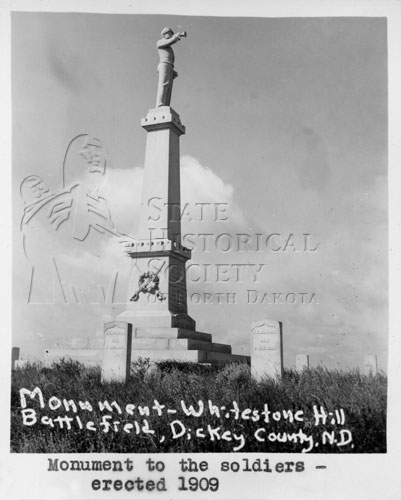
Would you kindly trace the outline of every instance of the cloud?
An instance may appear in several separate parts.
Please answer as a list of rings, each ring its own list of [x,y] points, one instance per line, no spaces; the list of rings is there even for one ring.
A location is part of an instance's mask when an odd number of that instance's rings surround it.
[[[188,204],[189,209],[193,211],[198,223],[210,224],[214,224],[224,221],[225,225],[231,224],[240,226],[245,224],[246,218],[236,202],[233,186],[222,179],[208,167],[203,165],[194,157],[188,155],[181,157],[181,173],[182,177],[181,181],[182,205]],[[212,205],[204,209],[204,216],[200,218],[200,211],[197,205],[202,203],[208,203]],[[201,229],[206,229],[203,225]],[[185,220],[182,225],[185,226]],[[220,209],[217,204],[221,205]]]
[[[203,165],[194,157],[187,155],[181,158],[181,209],[185,209],[182,223],[183,227],[190,222],[196,224],[200,230],[206,228],[198,224],[212,224],[218,222],[220,217],[227,216],[230,223],[241,225],[245,224],[246,218],[236,202],[235,199],[233,186],[222,179],[209,168]],[[140,209],[143,178],[143,167],[135,167],[131,169],[108,169],[108,179],[101,193],[107,200],[116,227],[122,232],[127,232],[135,236]],[[216,204],[226,205],[227,214],[223,213],[225,207],[217,208]],[[205,205],[201,213],[200,203]],[[192,229],[192,224],[187,227]]]
[[[283,251],[284,243],[291,233],[288,218],[284,220],[278,242],[282,250],[275,252],[265,246],[256,252],[256,233],[267,235],[264,213],[258,220],[250,221],[237,202],[235,188],[194,157],[184,156],[181,162],[182,208],[186,207],[182,228],[183,234],[192,233],[196,239],[190,263],[200,266],[196,273],[205,272],[199,282],[188,280],[189,312],[197,322],[198,329],[212,333],[214,341],[231,344],[235,353],[249,353],[251,322],[266,318],[284,321],[285,353],[288,364],[297,352],[321,354],[323,358],[334,352],[340,361],[345,353],[365,348],[372,352],[382,352],[386,342],[385,308],[386,284],[375,261],[384,252],[376,236],[386,234],[386,225],[381,213],[379,226],[375,220],[376,208],[372,198],[360,195],[364,220],[371,218],[376,237],[367,236],[366,227],[350,225],[350,218],[345,220],[333,215],[329,222],[320,222],[320,246],[316,252],[303,252],[302,233],[295,233],[296,251]],[[118,300],[125,301],[131,262],[123,253],[116,237],[108,233],[102,234],[92,230],[84,241],[71,240],[69,231],[60,232],[58,263],[71,282],[75,280],[84,285],[86,281],[95,287],[101,284],[106,291],[116,271],[121,279]],[[18,286],[15,291],[19,318],[14,318],[18,339],[40,335],[50,346],[56,329],[58,337],[75,337],[94,334],[100,327],[92,321],[100,313],[114,317],[119,311],[117,306],[97,305],[68,307],[58,304],[44,308],[27,306],[22,288]],[[106,200],[115,229],[135,237],[141,204],[143,168],[136,167],[131,169],[108,169],[108,177],[101,194]],[[296,197],[292,207],[300,205],[291,228],[300,228],[308,210],[302,201],[309,200],[310,206],[318,203],[322,196],[316,191],[302,194],[296,186],[296,178],[290,177],[287,187]],[[261,304],[261,296],[274,293],[294,293],[297,297],[296,303]],[[227,252],[215,240],[222,232],[232,238]],[[316,304],[301,303],[300,293],[316,294]],[[237,235],[249,233],[252,242],[240,248]],[[227,271],[228,281],[216,279],[218,265],[223,265]],[[248,303],[248,289],[256,290],[259,299],[254,303]],[[253,281],[252,266],[263,266],[257,282]],[[242,279],[237,279],[235,266],[245,266]],[[200,234],[210,234],[205,252],[203,246],[205,240],[197,239]],[[236,294],[236,304],[228,303],[226,293]],[[199,304],[189,299],[194,294],[202,298]],[[216,204],[227,209],[216,212]],[[20,268],[27,272],[25,260]],[[211,304],[202,303],[206,295]],[[222,303],[218,303],[217,293],[221,294]],[[376,180],[377,188],[382,185],[381,180]],[[41,228],[49,234],[49,226]],[[281,204],[278,198],[271,203]],[[202,213],[199,204],[204,204]]]

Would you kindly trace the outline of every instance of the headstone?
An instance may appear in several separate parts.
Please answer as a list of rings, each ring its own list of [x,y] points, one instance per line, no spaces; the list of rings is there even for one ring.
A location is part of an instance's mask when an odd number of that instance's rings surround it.
[[[371,375],[373,376],[377,374],[377,356],[375,355],[368,355],[364,357],[363,373],[366,375]]]
[[[103,350],[102,373],[102,381],[105,382],[113,381],[126,382],[129,376],[131,360],[132,332],[132,326],[127,323],[119,321],[105,323],[104,328],[105,340]]]
[[[252,339],[251,368],[252,374],[258,381],[265,376],[277,378],[281,378],[283,374],[283,353],[282,330],[282,323],[270,320],[261,320],[252,324]]]
[[[296,371],[302,371],[305,369],[309,369],[309,355],[305,354],[297,354],[296,356],[295,363],[295,367]]]
[[[16,365],[15,364],[18,359],[19,361],[20,349],[19,347],[12,347],[11,361],[12,363],[12,369],[15,369]]]

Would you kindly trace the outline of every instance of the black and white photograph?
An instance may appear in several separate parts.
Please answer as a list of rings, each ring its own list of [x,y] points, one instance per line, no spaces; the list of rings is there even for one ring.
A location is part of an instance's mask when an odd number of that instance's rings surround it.
[[[400,499],[400,433],[397,427],[400,404],[399,278],[400,180],[400,56],[401,10],[399,2],[361,0],[348,7],[341,2],[222,2],[220,6],[199,2],[132,3],[124,2],[14,2],[1,10],[3,53],[4,124],[4,226],[10,236],[3,241],[5,323],[2,378],[3,410],[0,484],[5,499],[229,498],[236,499]]]

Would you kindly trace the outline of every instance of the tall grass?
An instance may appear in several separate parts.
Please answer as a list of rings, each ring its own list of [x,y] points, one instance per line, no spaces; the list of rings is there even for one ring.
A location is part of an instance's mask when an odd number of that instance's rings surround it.
[[[186,434],[174,440],[170,425],[175,418],[192,431],[197,428],[219,428],[219,432],[229,431],[245,437],[241,452],[300,452],[306,445],[299,442],[259,442],[254,435],[257,428],[265,427],[268,433],[294,433],[301,429],[320,444],[310,452],[329,453],[382,453],[386,451],[386,402],[387,380],[385,375],[365,376],[358,371],[341,372],[319,368],[298,372],[286,371],[281,381],[267,378],[257,382],[251,377],[248,366],[231,364],[219,369],[188,363],[163,362],[153,366],[145,359],[133,364],[129,383],[101,383],[99,368],[87,368],[75,362],[61,362],[48,369],[34,364],[13,371],[11,399],[11,451],[20,453],[149,452],[232,452],[235,440],[213,439],[208,435],[204,438]],[[83,430],[74,421],[70,430],[57,425],[53,427],[39,423],[40,417],[75,416],[72,411],[67,412],[63,406],[58,409],[40,408],[37,399],[27,399],[28,408],[35,409],[38,422],[32,426],[23,425],[20,388],[32,389],[39,387],[46,403],[52,397],[77,401],[89,401],[93,406],[93,412],[78,411]],[[119,430],[106,432],[98,425],[103,415],[110,412],[100,412],[98,401],[117,401],[123,410],[121,415],[113,411],[113,419],[121,422]],[[247,409],[261,411],[266,403],[271,412],[269,422],[253,421],[248,417],[235,419],[233,410],[226,419],[225,412],[233,408],[234,401],[241,411]],[[200,417],[188,416],[182,411],[181,400],[188,408],[191,404],[197,409],[199,400],[207,405],[208,399],[220,408],[225,407],[219,417],[206,411]],[[315,424],[313,406],[324,407],[327,412],[344,409],[345,425],[336,421]],[[352,432],[352,442],[345,446],[321,442],[322,431],[333,431],[337,434],[342,428]],[[160,417],[153,409],[148,416],[130,415],[124,410],[126,403],[152,407],[156,400],[165,407]],[[144,418],[154,433],[122,433],[121,426],[135,420],[142,426]],[[303,410],[303,421],[290,423],[286,420],[274,421],[272,413]],[[87,421],[95,422],[97,431],[84,429]],[[176,414],[167,414],[166,408],[178,410]]]

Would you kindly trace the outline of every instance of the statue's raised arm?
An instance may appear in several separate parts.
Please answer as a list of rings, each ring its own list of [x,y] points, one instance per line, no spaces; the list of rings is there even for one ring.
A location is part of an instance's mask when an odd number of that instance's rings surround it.
[[[157,42],[157,46],[159,57],[159,63],[157,69],[159,77],[158,80],[158,86],[156,103],[156,107],[164,106],[168,106],[170,105],[173,82],[173,79],[177,77],[178,73],[174,69],[174,61],[175,59],[173,50],[171,46],[182,38],[187,36],[186,32],[181,32],[174,34],[174,31],[170,28],[167,27],[162,30],[161,35],[162,38]]]

